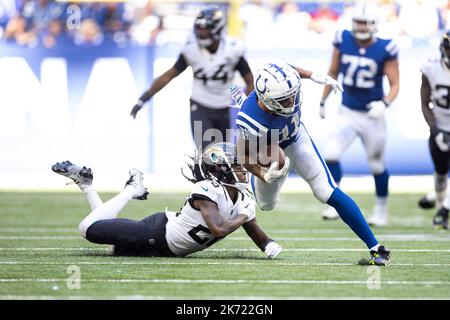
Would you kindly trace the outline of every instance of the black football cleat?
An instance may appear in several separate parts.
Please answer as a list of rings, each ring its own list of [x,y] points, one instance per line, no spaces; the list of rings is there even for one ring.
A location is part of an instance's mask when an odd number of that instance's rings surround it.
[[[369,265],[384,266],[388,266],[390,263],[390,250],[386,249],[384,246],[380,245],[377,251],[371,250],[373,251],[370,251],[371,258],[369,261]]]
[[[59,174],[64,176],[73,180],[75,184],[80,185],[91,185],[93,180],[93,173],[91,169],[84,167],[80,167],[74,164],[69,161],[65,161],[63,162],[58,162],[52,166],[52,171]]]
[[[448,224],[449,214],[449,210],[444,207],[443,207],[439,209],[436,214],[433,218],[433,224],[436,229],[443,229],[448,230]]]
[[[421,198],[418,203],[419,207],[423,209],[431,209],[435,207],[436,203],[436,201],[435,200],[431,200],[426,197],[428,196],[425,196]]]

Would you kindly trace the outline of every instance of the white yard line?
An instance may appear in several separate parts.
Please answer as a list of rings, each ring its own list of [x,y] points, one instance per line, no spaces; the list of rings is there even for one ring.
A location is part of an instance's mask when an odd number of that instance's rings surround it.
[[[261,280],[239,279],[231,279],[227,280],[223,279],[83,279],[82,282],[95,283],[185,283],[208,284],[307,284],[330,285],[367,285],[368,281],[352,280],[282,280]],[[450,281],[410,281],[391,280],[387,281],[380,281],[380,285],[450,285]],[[9,283],[28,282],[45,283],[49,282],[53,283],[58,282],[65,282],[68,280],[64,278],[20,278],[12,279],[0,278],[0,283]]]
[[[450,236],[444,235],[420,234],[390,234],[388,235],[381,235],[377,238],[381,240],[392,241],[405,241],[428,242],[450,242]],[[0,240],[25,240],[29,241],[42,240],[85,240],[80,236],[0,236]],[[352,241],[362,241],[356,237],[275,237],[279,241]],[[227,238],[227,240],[234,241],[252,240],[248,237],[244,237],[232,236]]]
[[[293,234],[297,235],[306,234],[352,234],[351,230],[347,228],[338,227],[334,228],[312,229],[308,228],[298,228],[286,229],[264,228],[267,233]],[[0,232],[11,232],[18,233],[22,232],[51,233],[51,232],[58,233],[73,233],[78,234],[79,232],[77,228],[45,227],[0,227]],[[421,230],[414,230],[417,228],[410,228],[406,227],[402,229],[392,229],[384,228],[378,229],[377,234],[380,235],[386,234],[397,233],[401,234],[406,231],[421,232]],[[424,229],[428,232],[423,232],[418,234],[434,234],[432,229],[427,230],[427,226],[424,226]],[[443,231],[444,234],[448,234],[448,232]]]
[[[93,247],[32,247],[28,248],[24,247],[0,247],[0,251],[110,251],[110,248],[106,248],[100,247],[97,248]],[[367,249],[343,248],[286,248],[282,251],[303,252],[367,252]],[[251,248],[210,248],[205,251],[210,252],[261,252],[261,249]],[[450,253],[450,249],[402,249],[394,248],[395,252],[409,252],[413,253],[428,252],[433,252]]]
[[[322,263],[287,263],[268,260],[264,260],[264,262],[219,262],[175,261],[146,261],[142,262],[136,261],[121,262],[105,261],[96,262],[90,261],[55,262],[43,262],[23,261],[25,262],[17,261],[0,261],[0,265],[112,265],[116,266],[123,265],[138,265],[142,266],[149,265],[227,265],[250,266],[267,266],[271,267],[276,266],[355,266],[355,263],[330,263],[326,262]],[[434,263],[421,264],[409,263],[391,263],[390,266],[433,267],[448,267],[450,264]]]

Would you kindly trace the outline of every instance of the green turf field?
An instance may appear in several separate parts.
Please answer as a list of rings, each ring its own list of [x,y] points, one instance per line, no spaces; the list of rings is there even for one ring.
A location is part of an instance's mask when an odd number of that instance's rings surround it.
[[[369,256],[365,246],[341,221],[324,222],[319,218],[323,206],[308,194],[290,194],[282,196],[276,211],[270,212],[258,212],[257,219],[271,237],[277,240],[285,249],[276,259],[270,260],[247,238],[244,230],[239,230],[207,250],[185,258],[135,258],[110,256],[108,247],[91,244],[79,236],[77,228],[79,222],[90,209],[81,193],[44,193],[0,192],[0,299],[40,298],[45,299],[73,298],[77,299],[116,298],[149,299],[337,299],[342,298],[371,299],[450,298],[450,232],[432,230],[431,219],[434,211],[421,211],[416,205],[419,194],[392,194],[390,205],[390,226],[374,230],[380,241],[392,250],[392,265],[384,268],[361,266],[357,265],[358,259]],[[151,194],[149,201],[132,201],[119,216],[139,219],[151,213],[169,208],[176,211],[184,202],[185,194]],[[353,194],[354,198],[367,213],[372,206],[373,196],[368,194]],[[77,282],[74,277],[79,269],[81,282]],[[103,200],[109,199],[113,194],[101,194]]]

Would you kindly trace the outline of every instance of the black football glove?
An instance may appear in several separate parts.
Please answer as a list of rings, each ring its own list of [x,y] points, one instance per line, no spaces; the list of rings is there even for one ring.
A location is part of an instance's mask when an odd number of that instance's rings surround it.
[[[142,108],[144,104],[145,103],[141,100],[139,100],[134,106],[131,111],[130,114],[131,117],[132,115],[133,119],[135,119],[137,114]]]

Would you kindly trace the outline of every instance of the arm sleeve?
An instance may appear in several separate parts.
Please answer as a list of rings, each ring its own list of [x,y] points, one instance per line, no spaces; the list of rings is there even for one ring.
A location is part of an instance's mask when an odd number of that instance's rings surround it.
[[[387,56],[386,60],[391,60],[398,59],[398,53],[399,49],[398,46],[395,41],[391,40],[386,46],[385,48],[386,50]]]
[[[180,54],[174,66],[178,73],[180,73],[184,71],[188,66],[187,62],[183,54]]]
[[[340,47],[343,41],[344,30],[337,30],[335,33],[334,38],[332,43],[334,47],[340,50]]]

